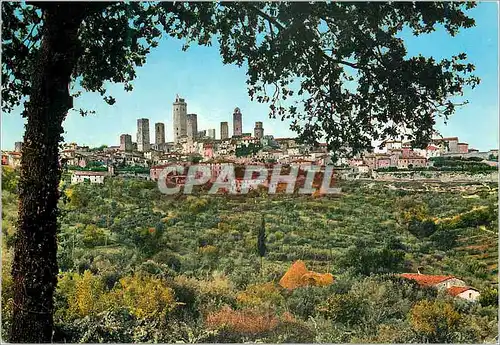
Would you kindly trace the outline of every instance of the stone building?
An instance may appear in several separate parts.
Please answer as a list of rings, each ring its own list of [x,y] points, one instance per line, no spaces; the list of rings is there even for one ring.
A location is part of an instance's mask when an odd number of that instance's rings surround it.
[[[227,139],[229,137],[228,122],[221,122],[220,135],[221,140]]]
[[[124,151],[128,152],[132,151],[133,147],[132,143],[132,139],[131,135],[127,134],[122,134],[120,137],[120,151]]]
[[[177,95],[174,103],[173,104],[173,129],[174,143],[178,144],[181,138],[187,135],[187,104],[183,98],[181,98]]]
[[[264,131],[263,124],[262,122],[255,122],[254,135],[254,137],[258,139],[262,139],[264,135]]]
[[[161,145],[165,143],[165,127],[164,123],[156,123],[155,126],[155,144],[157,145]]]
[[[137,120],[137,150],[141,152],[145,152],[150,150],[150,140],[149,123],[149,119],[143,118]]]
[[[241,136],[242,134],[242,115],[240,110],[237,106],[234,110],[233,117],[233,136]]]
[[[189,139],[194,140],[197,136],[198,132],[197,121],[197,114],[187,114],[187,126],[186,133]]]

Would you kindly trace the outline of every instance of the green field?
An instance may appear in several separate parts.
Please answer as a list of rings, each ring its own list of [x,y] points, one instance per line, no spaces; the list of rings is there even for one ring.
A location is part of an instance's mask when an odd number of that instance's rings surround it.
[[[355,182],[341,182],[342,195],[326,197],[254,194],[246,196],[188,196],[168,197],[160,194],[153,182],[114,179],[102,185],[62,185],[59,248],[60,281],[56,301],[56,341],[119,342],[248,342],[474,342],[493,341],[497,335],[497,304],[485,297],[492,296],[497,285],[498,241],[497,186],[485,184],[450,184]],[[454,275],[485,294],[480,303],[467,303],[396,278],[392,274],[418,271],[422,273]],[[11,294],[9,271],[15,232],[16,203],[14,192],[3,191],[3,290],[4,332],[8,329]],[[309,270],[332,273],[336,281],[328,287],[304,287],[289,291],[282,289],[277,283],[293,262],[300,259],[305,262]],[[265,224],[267,254],[261,262],[257,249],[257,235],[263,220]]]

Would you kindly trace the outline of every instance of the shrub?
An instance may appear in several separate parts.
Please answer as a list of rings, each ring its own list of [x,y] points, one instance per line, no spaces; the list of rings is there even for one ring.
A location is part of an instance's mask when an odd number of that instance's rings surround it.
[[[498,307],[498,290],[495,288],[488,288],[481,292],[479,299],[480,304],[484,307],[489,306],[493,306]]]
[[[416,218],[412,219],[411,219],[408,225],[408,231],[412,234],[418,238],[425,238],[430,236],[436,232],[437,228],[436,224],[431,220],[427,219],[421,220],[419,220]]]
[[[99,276],[93,275],[90,271],[86,270],[83,274],[73,273],[67,273],[63,274],[58,283],[58,288],[60,295],[64,296],[61,303],[66,304],[67,306],[66,315],[60,315],[70,318],[81,318],[90,315],[94,315],[105,310],[108,302],[109,301],[105,295],[104,285]]]
[[[85,227],[83,231],[83,244],[88,247],[92,247],[97,246],[104,245],[106,240],[106,235],[103,229],[99,228],[95,225],[91,224]]]
[[[289,309],[293,314],[305,320],[311,316],[315,316],[317,312],[317,308],[331,293],[329,288],[315,287],[304,287],[298,288],[293,290],[288,297],[286,302]]]
[[[236,337],[236,339],[247,336],[263,336],[278,327],[279,319],[275,316],[266,311],[261,311],[253,309],[234,310],[227,306],[226,306],[219,310],[219,311],[208,314],[205,321],[207,326],[212,329],[221,329],[231,334],[228,334],[230,339]]]
[[[320,315],[330,320],[350,326],[362,324],[365,312],[365,306],[363,300],[349,294],[334,294],[321,304],[317,309]]]
[[[239,304],[245,307],[253,307],[268,308],[272,307],[276,308],[282,304],[284,300],[279,288],[275,284],[271,283],[255,284],[249,285],[245,290],[237,294],[236,298]]]
[[[176,304],[173,290],[167,286],[164,280],[147,275],[142,275],[138,276],[131,276],[120,279],[120,285],[114,289],[113,294],[115,301],[115,305],[122,305],[128,308],[135,317],[142,318],[150,318],[164,316],[175,308]]]
[[[456,311],[451,303],[439,300],[433,301],[423,300],[416,303],[411,309],[409,317],[413,330],[422,335],[426,342],[436,342],[438,343],[453,342],[453,334],[459,330],[461,315]]]

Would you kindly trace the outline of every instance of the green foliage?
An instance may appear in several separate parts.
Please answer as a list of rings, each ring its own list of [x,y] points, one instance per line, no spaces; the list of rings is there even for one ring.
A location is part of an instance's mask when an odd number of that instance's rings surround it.
[[[408,231],[412,234],[418,238],[424,238],[428,237],[432,235],[436,232],[437,228],[437,227],[434,221],[426,219],[421,221],[417,219],[411,219],[408,225]]]
[[[342,182],[345,195],[340,199],[259,195],[252,199],[194,196],[172,199],[157,194],[155,186],[143,181],[111,178],[102,185],[73,185],[63,190],[71,201],[61,205],[58,265],[61,271],[56,297],[55,339],[68,342],[90,341],[151,342],[201,341],[326,342],[425,342],[433,338],[456,342],[481,342],[494,340],[496,333],[496,296],[488,289],[496,285],[497,240],[495,226],[497,191],[473,185],[463,187],[482,194],[482,198],[461,198],[454,189],[442,184],[443,191],[422,193],[407,190],[401,194],[380,183],[368,188],[366,184]],[[480,303],[461,303],[453,300],[453,309],[461,315],[459,325],[433,335],[411,321],[412,309],[420,300],[452,302],[452,298],[392,274],[399,272],[415,272],[417,268],[428,274],[453,274],[481,291]],[[207,327],[207,315],[217,315],[223,306],[230,306],[234,318],[246,316],[258,328],[269,324],[247,310],[257,310],[278,321],[273,329],[256,335]],[[285,292],[277,283],[295,259],[305,260],[308,268],[319,273],[332,272],[335,282],[329,287],[307,287]],[[4,249],[2,311],[4,334],[11,321],[9,250]],[[437,228],[432,236],[419,238],[408,233],[406,219],[435,219]],[[3,192],[3,228],[12,233],[16,221],[15,194]],[[259,267],[258,238],[255,234],[264,227],[266,236],[266,265]],[[419,316],[429,324],[441,317]],[[417,183],[403,186],[408,189],[422,187]],[[107,237],[107,246],[102,241],[104,232]]]
[[[106,241],[106,236],[105,231],[101,228],[99,228],[93,224],[90,224],[85,227],[83,231],[83,236],[82,240],[84,245],[89,247],[93,247],[97,246],[104,245]]]
[[[194,154],[189,156],[189,162],[195,164],[196,164],[203,160],[203,157],[201,155],[197,154]]]
[[[262,148],[263,147],[259,144],[250,143],[247,145],[240,145],[242,146],[236,148],[235,153],[236,157],[241,157],[252,156],[259,152]]]
[[[307,287],[295,288],[287,299],[287,306],[293,314],[302,319],[306,320],[310,317],[314,317],[317,313],[317,309],[320,304],[331,294],[331,290],[327,288],[320,287],[309,286]]]
[[[19,174],[13,168],[6,166],[2,166],[2,178],[1,182],[3,191],[7,191],[12,193],[16,193],[17,191],[17,186],[19,178]]]
[[[257,250],[259,254],[260,258],[265,256],[267,251],[266,242],[265,222],[264,216],[262,216],[262,222],[258,232],[257,241]]]
[[[480,304],[485,307],[490,306],[498,307],[498,289],[494,288],[489,288],[482,291],[480,296],[479,299]]]
[[[104,151],[104,149],[108,147],[108,146],[104,144],[102,145],[97,147],[91,148],[90,147],[89,151],[99,152],[100,151]]]
[[[453,305],[448,302],[440,301],[436,301],[432,302],[427,300],[423,300],[416,303],[412,308],[410,312],[410,321],[414,330],[424,338],[426,342],[439,343],[454,342],[455,333],[459,331],[460,327],[461,315],[455,310]]]
[[[363,301],[356,297],[348,294],[334,294],[327,299],[324,304],[319,307],[317,311],[326,318],[339,323],[345,324],[349,327],[361,324],[363,320],[365,311],[364,308],[364,301]]]
[[[429,239],[434,242],[435,246],[441,250],[445,251],[453,248],[456,246],[459,235],[458,236],[458,231],[454,230],[450,230],[445,228],[435,231],[430,235]],[[424,235],[423,237],[428,237]]]
[[[493,171],[498,169],[497,167],[491,166],[483,162],[483,158],[477,157],[470,157],[466,158],[458,157],[431,157],[430,159],[433,163],[433,168],[438,170],[447,171],[460,171],[464,172],[477,173]]]
[[[372,273],[381,273],[400,272],[403,267],[405,254],[403,250],[401,250],[401,244],[395,240],[388,242],[380,249],[375,249],[367,241],[359,239],[355,241],[354,245],[349,247],[345,253],[340,259],[338,263],[339,267],[346,269],[348,268],[361,275],[369,275]]]

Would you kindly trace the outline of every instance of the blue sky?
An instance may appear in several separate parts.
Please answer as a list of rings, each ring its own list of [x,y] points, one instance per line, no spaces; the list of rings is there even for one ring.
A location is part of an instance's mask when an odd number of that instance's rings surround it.
[[[84,117],[75,112],[70,112],[64,123],[65,141],[94,146],[105,145],[118,145],[120,134],[129,133],[135,142],[137,118],[150,118],[151,141],[154,141],[154,122],[165,122],[167,140],[172,141],[172,104],[177,93],[187,100],[188,113],[198,113],[198,129],[216,128],[217,138],[220,134],[220,121],[228,121],[232,132],[232,112],[235,107],[239,107],[243,115],[243,132],[253,132],[254,121],[263,121],[265,133],[279,137],[295,135],[289,129],[289,123],[268,118],[268,105],[250,101],[246,87],[246,70],[232,65],[223,65],[217,48],[192,46],[186,53],[181,51],[182,42],[168,37],[149,56],[146,64],[138,69],[133,92],[124,92],[122,85],[111,85],[109,89],[118,102],[110,107],[96,94],[87,93],[75,100],[75,106],[95,110],[97,114]],[[494,2],[482,2],[468,13],[476,19],[476,27],[462,31],[454,39],[441,29],[432,34],[418,37],[404,36],[409,55],[421,54],[441,59],[463,52],[468,53],[468,60],[476,65],[476,75],[482,79],[481,84],[474,90],[467,89],[465,96],[471,103],[459,109],[446,125],[440,122],[437,127],[444,136],[458,136],[461,141],[468,142],[470,146],[482,150],[498,147],[498,123],[499,119],[498,78],[498,4]],[[2,149],[13,149],[15,141],[22,141],[24,130],[24,120],[20,115],[21,109],[17,109],[10,114],[2,113]]]

